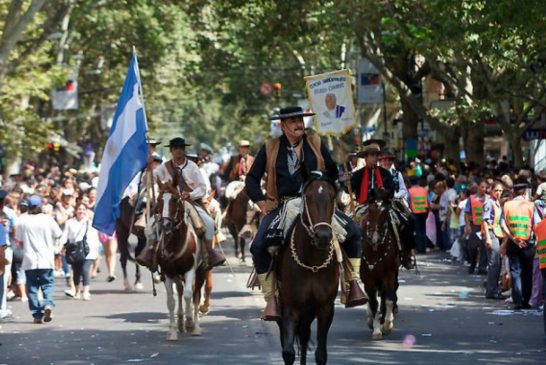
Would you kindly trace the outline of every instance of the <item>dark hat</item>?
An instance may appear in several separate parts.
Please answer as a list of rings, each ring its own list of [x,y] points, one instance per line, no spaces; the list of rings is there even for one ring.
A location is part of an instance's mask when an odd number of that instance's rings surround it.
[[[363,157],[367,154],[372,152],[379,153],[381,152],[381,148],[385,146],[385,141],[380,139],[371,139],[366,141],[363,144],[363,149],[357,153],[358,158],[359,157]]]
[[[303,108],[296,106],[291,106],[289,107],[281,108],[278,115],[275,115],[269,118],[269,120],[279,120],[290,118],[299,117],[312,116],[316,114],[312,112],[305,112],[304,113]]]
[[[415,175],[411,175],[410,177],[409,175],[409,179],[412,184],[415,184],[419,182],[419,177]]]
[[[28,204],[30,208],[36,208],[41,207],[42,203],[42,198],[38,195],[33,195],[28,198]]]
[[[176,147],[183,147],[190,146],[190,144],[186,144],[185,141],[185,139],[180,137],[177,137],[170,140],[169,145],[165,145],[165,147],[171,147],[169,148]]]
[[[519,191],[527,189],[530,186],[528,182],[525,178],[520,177],[518,178],[517,178],[513,186],[513,190],[515,191]]]
[[[160,144],[161,142],[161,141],[151,138],[149,139],[147,139],[147,144],[149,144],[153,146],[156,146]]]
[[[385,151],[384,150],[379,158],[379,160],[388,159],[396,160],[397,158],[397,157],[393,152],[386,150]]]
[[[8,194],[6,190],[2,189],[0,189],[0,201],[4,199]]]

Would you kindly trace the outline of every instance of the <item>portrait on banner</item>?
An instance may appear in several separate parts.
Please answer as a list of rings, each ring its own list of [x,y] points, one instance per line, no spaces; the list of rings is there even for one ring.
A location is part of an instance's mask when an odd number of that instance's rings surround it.
[[[351,84],[351,76],[348,70],[343,70],[307,77],[305,78],[306,82],[309,104],[315,114],[315,128],[319,134],[330,135],[336,135],[343,134],[353,127],[355,123],[355,112]]]

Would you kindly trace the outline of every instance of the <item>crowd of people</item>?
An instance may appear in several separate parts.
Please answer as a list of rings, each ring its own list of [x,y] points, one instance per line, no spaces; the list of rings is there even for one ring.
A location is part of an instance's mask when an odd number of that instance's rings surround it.
[[[366,153],[352,153],[346,166],[355,174],[365,166],[369,156],[377,156],[378,162],[371,161],[391,173],[395,199],[406,201],[412,216],[415,233],[415,252],[421,256],[433,250],[449,251],[454,259],[468,267],[468,274],[484,275],[485,298],[510,301],[515,310],[537,308],[543,305],[544,278],[546,271],[546,229],[541,224],[546,204],[546,171],[534,172],[531,168],[513,169],[504,157],[499,162],[492,160],[484,167],[472,163],[456,165],[449,161],[415,158],[405,165],[397,162],[397,155],[379,147],[365,149]],[[50,322],[54,305],[52,295],[55,278],[67,280],[65,294],[75,299],[91,300],[91,280],[98,275],[100,259],[104,256],[107,269],[106,281],[114,282],[117,246],[116,237],[103,234],[92,227],[98,180],[98,172],[77,171],[54,164],[44,169],[28,163],[21,173],[2,181],[0,193],[0,319],[11,316],[5,301],[14,300],[28,302],[35,323]],[[226,183],[250,175],[254,185],[247,183],[250,196],[263,211],[266,197],[260,190],[260,180],[266,169],[265,149],[257,155],[258,165],[253,165],[249,141],[241,141],[239,155],[219,164],[214,161],[212,148],[203,144],[198,153],[184,152],[196,161],[207,185],[207,192],[215,191],[217,199],[222,200]],[[65,243],[86,241],[88,248],[85,260],[69,265],[64,255]],[[269,262],[257,254],[258,246],[254,246],[254,259],[264,263],[259,274],[263,275]],[[289,170],[297,168],[298,154],[294,159],[296,166],[290,166],[290,148],[288,148],[287,177],[296,176]],[[357,188],[356,199],[362,201],[360,194],[368,192]],[[345,180],[342,166],[338,166],[338,176]],[[309,155],[316,152],[310,143],[307,151]],[[161,163],[162,158],[154,153],[154,159]],[[284,184],[291,195],[290,188],[293,184]],[[362,303],[361,297],[357,295],[355,302]],[[366,174],[360,173],[360,179],[367,179]],[[258,236],[266,234],[263,227]],[[266,288],[271,288],[262,277]]]

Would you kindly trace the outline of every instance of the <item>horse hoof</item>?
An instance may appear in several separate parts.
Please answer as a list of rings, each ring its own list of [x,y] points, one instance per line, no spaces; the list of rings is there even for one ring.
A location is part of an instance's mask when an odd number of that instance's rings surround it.
[[[392,333],[394,327],[393,322],[385,322],[385,323],[382,330],[383,334],[387,335]]]
[[[199,307],[199,309],[200,313],[204,315],[208,314],[209,310],[209,306],[204,304]]]
[[[382,333],[380,332],[378,333],[373,333],[372,336],[372,340],[382,340],[383,338]]]
[[[142,283],[139,282],[135,284],[135,290],[140,291],[144,290],[144,287]]]
[[[153,277],[153,281],[156,285],[157,284],[161,283],[161,278],[159,274],[155,273],[154,275],[153,273],[152,279]]]
[[[177,326],[178,327],[178,331],[182,333],[185,332],[185,329],[183,321],[179,320],[181,321],[178,321]]]
[[[172,331],[167,334],[167,341],[177,341],[178,337],[178,333],[177,335],[176,331]]]
[[[195,327],[191,332],[191,336],[200,336],[202,335],[202,331],[201,328],[197,327]]]
[[[186,329],[190,332],[194,332],[193,331],[195,327],[195,325],[193,321],[191,320],[186,320],[185,325]]]
[[[129,285],[124,287],[124,291],[127,293],[133,293],[135,291],[133,287]]]

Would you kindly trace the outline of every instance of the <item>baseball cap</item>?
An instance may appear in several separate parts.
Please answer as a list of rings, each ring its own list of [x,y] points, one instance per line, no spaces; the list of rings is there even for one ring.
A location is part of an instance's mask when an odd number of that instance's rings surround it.
[[[28,203],[29,207],[34,208],[41,207],[42,202],[42,198],[38,195],[33,195],[28,198]]]

